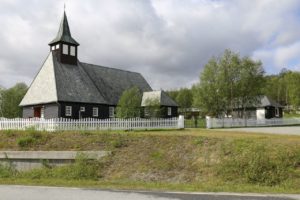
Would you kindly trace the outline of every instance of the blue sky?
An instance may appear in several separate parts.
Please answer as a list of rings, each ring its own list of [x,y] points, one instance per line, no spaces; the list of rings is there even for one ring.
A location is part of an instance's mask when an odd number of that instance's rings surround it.
[[[172,89],[182,87],[188,87],[197,82],[200,73],[203,67],[212,56],[220,56],[224,50],[228,48],[245,56],[262,61],[267,74],[276,74],[284,67],[293,70],[300,70],[300,1],[296,0],[214,0],[84,0],[25,0],[0,0],[0,24],[1,28],[0,37],[0,86],[9,87],[18,82],[23,82],[30,84],[49,52],[48,42],[55,38],[62,15],[64,2],[66,3],[66,10],[72,35],[80,44],[79,51],[79,59],[84,62],[141,72],[154,89]]]

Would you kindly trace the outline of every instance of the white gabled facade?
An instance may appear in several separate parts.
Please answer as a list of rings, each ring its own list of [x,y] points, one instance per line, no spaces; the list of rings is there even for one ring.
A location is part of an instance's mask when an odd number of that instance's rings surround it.
[[[35,78],[31,84],[26,94],[19,105],[22,106],[41,104],[53,102],[57,102],[58,98],[57,99],[57,94],[55,76],[53,61],[53,56],[51,51],[50,53],[40,70]]]

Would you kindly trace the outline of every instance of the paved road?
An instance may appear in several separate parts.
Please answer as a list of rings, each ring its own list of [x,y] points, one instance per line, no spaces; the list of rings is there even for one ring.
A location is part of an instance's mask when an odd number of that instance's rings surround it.
[[[170,193],[148,192],[124,191],[95,190],[89,189],[70,188],[50,187],[17,186],[12,186],[2,185],[0,188],[0,200],[300,200],[300,195],[289,196],[279,195],[275,196],[265,195],[246,194],[212,193]]]
[[[300,126],[292,126],[290,127],[265,127],[247,128],[237,128],[223,129],[219,129],[217,130],[228,131],[233,131],[250,132],[264,133],[275,134],[282,134],[295,135],[299,135],[300,137]]]

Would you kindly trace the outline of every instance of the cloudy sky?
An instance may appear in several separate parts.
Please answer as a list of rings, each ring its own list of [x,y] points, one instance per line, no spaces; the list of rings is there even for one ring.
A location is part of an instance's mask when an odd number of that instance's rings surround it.
[[[56,35],[63,12],[64,2],[66,3],[66,10],[72,35],[80,44],[79,51],[79,59],[84,62],[141,72],[154,89],[171,89],[190,86],[197,81],[201,70],[210,57],[221,55],[226,48],[262,61],[267,74],[276,74],[284,67],[293,70],[300,70],[300,0],[294,0],[83,0],[0,0],[0,86],[9,87],[18,82],[23,82],[30,84],[49,52],[48,44]]]

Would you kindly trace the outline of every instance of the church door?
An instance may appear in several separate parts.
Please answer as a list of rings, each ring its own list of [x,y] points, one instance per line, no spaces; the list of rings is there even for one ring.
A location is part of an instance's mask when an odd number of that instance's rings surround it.
[[[34,107],[34,117],[36,118],[40,118],[41,116],[41,107]]]

